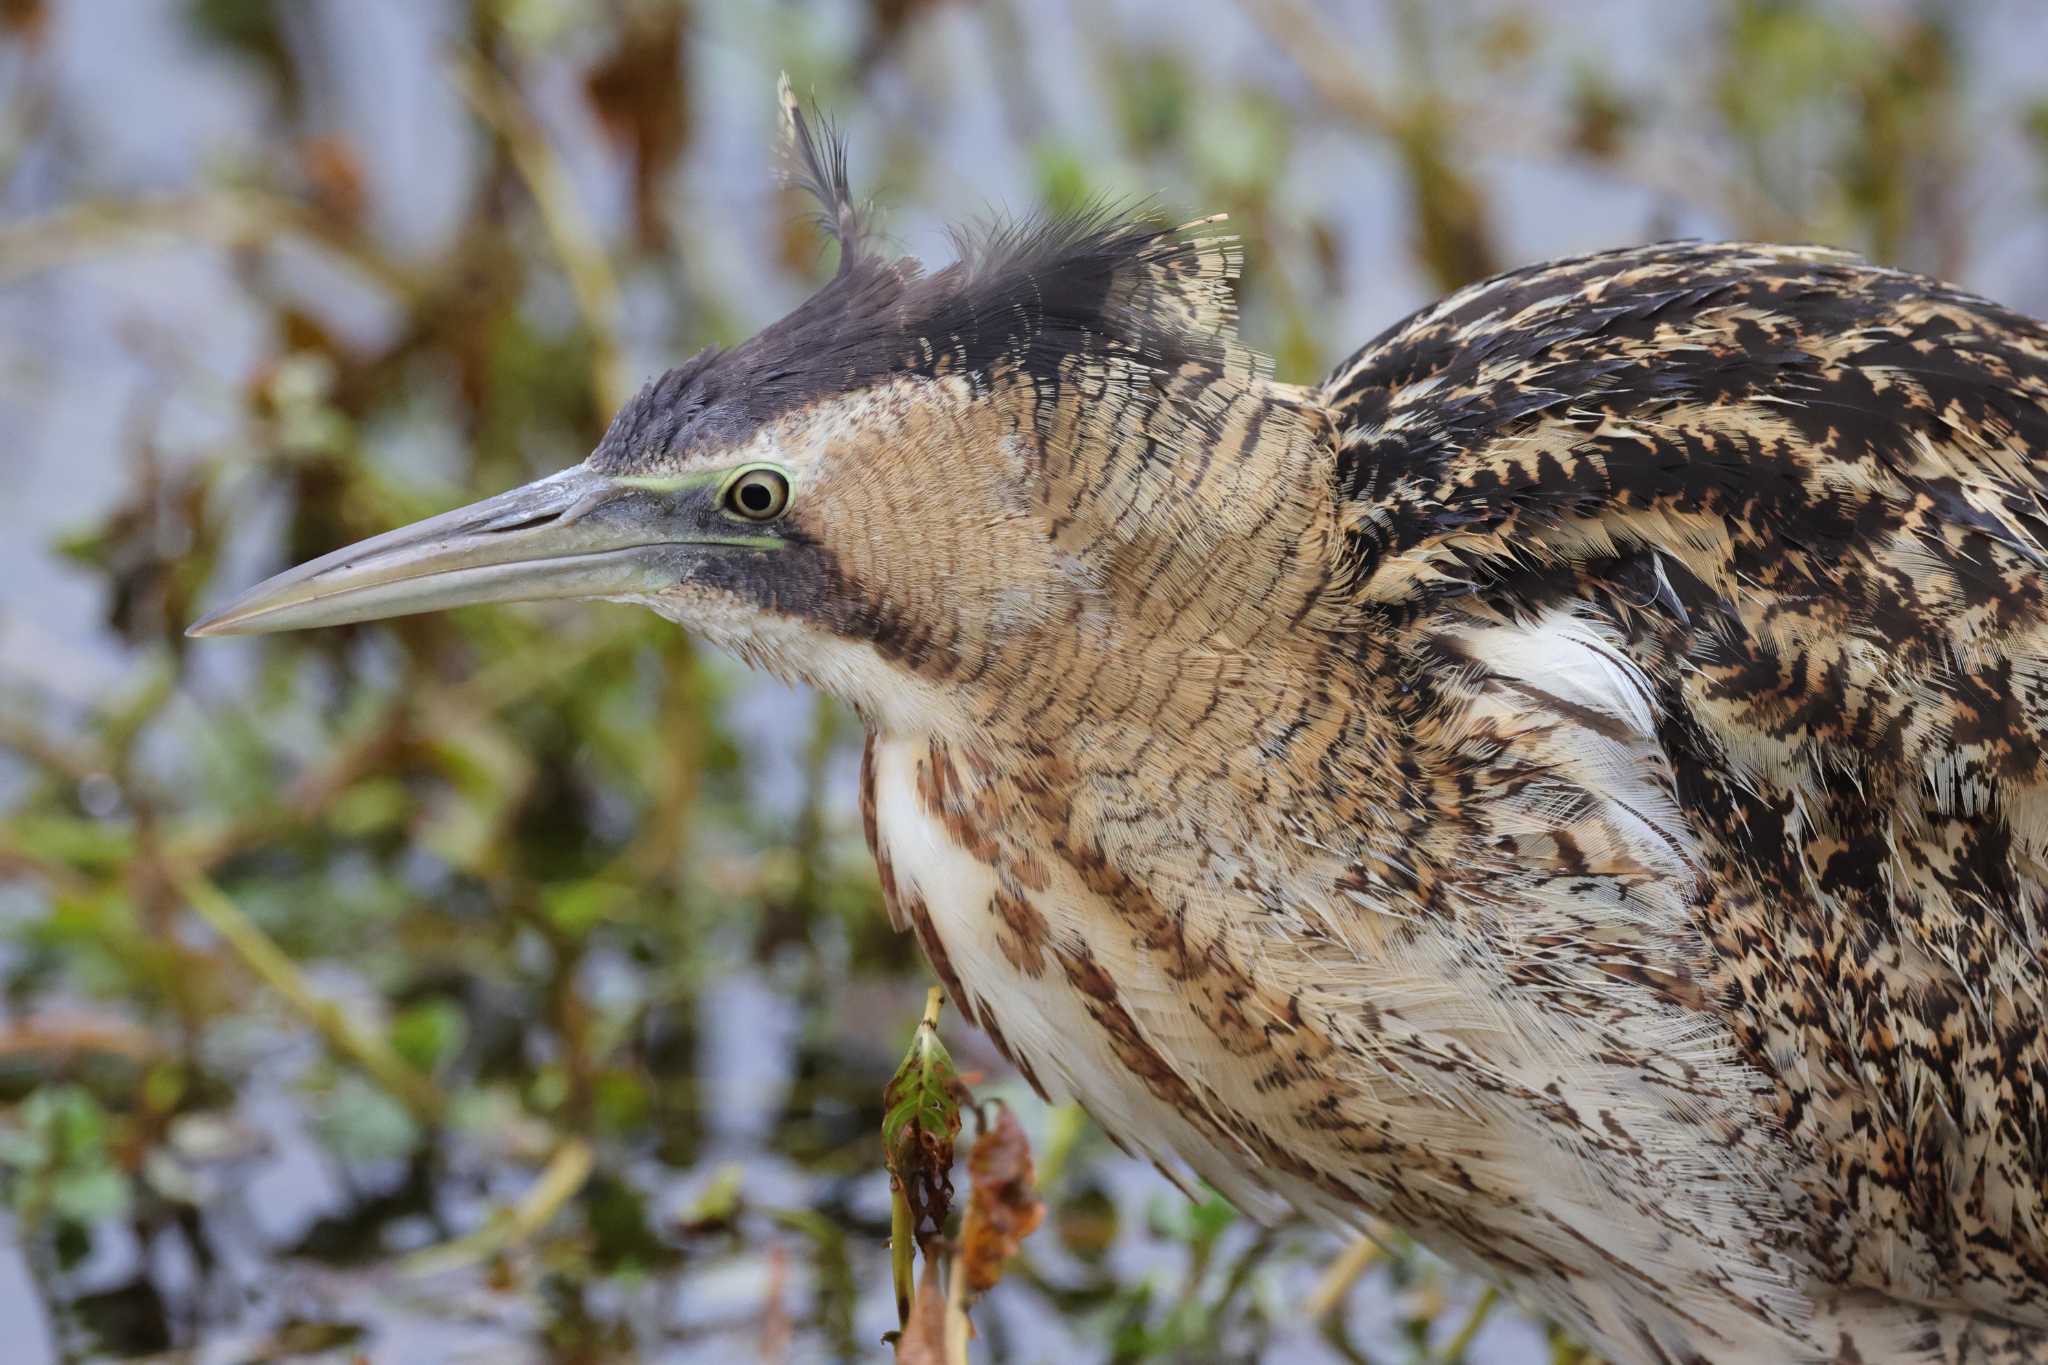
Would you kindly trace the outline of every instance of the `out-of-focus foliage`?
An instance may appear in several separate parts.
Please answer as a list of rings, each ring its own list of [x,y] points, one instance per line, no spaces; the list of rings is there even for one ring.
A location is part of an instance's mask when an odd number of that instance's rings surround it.
[[[187,642],[201,604],[256,576],[581,458],[632,383],[708,342],[728,342],[765,323],[827,267],[823,242],[773,186],[769,148],[775,72],[785,68],[856,130],[856,174],[912,229],[1002,195],[1019,207],[1152,193],[1182,217],[1228,209],[1247,246],[1246,328],[1288,379],[1309,381],[1396,312],[1532,255],[1689,233],[1826,239],[2048,308],[2048,81],[2009,58],[2048,39],[2029,5],[1724,0],[1682,7],[1500,0],[186,0],[133,8],[155,16],[153,61],[188,73],[182,86],[115,87],[100,64],[129,30],[96,0],[0,0],[0,467],[66,415],[47,390],[120,409],[36,487],[94,483],[102,515],[61,526],[11,491],[0,530],[44,582],[90,582],[97,618],[52,624],[20,583],[0,584],[0,1359],[125,1356],[208,1349],[195,1359],[874,1359],[896,1315],[886,1245],[892,1224],[881,1134],[893,1068],[927,978],[909,942],[888,932],[849,800],[858,732],[836,709],[748,679],[651,615],[616,607],[476,610],[248,643]],[[1215,1198],[1190,1199],[1023,1089],[983,1040],[945,1027],[963,1070],[1034,1155],[1046,1213],[974,1315],[980,1359],[1449,1361],[1575,1357],[1396,1235],[1353,1248],[1308,1226],[1251,1227]],[[140,381],[54,384],[43,314],[197,261],[221,278],[251,343],[223,368],[212,295],[100,330]],[[196,79],[255,112],[168,177],[124,174],[119,124]],[[421,29],[428,93],[383,84],[373,48],[337,36]],[[962,1253],[1000,1261],[1033,1219],[1015,1182]],[[454,179],[417,170],[450,127]],[[376,125],[378,100],[403,97],[422,123]]]

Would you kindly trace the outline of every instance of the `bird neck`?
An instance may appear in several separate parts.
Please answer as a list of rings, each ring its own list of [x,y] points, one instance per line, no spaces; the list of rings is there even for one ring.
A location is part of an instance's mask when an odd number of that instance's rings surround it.
[[[1206,711],[1219,690],[1261,707],[1284,707],[1326,667],[1331,637],[1349,627],[1333,599],[1342,551],[1328,423],[1305,391],[1248,376],[1210,377],[1198,395],[1172,394],[1142,404],[1129,392],[1059,403],[1029,451],[1036,518],[1047,531],[1027,571],[1004,566],[1005,577],[1029,576],[1039,586],[1033,605],[990,628],[962,630],[951,654],[925,660],[919,681],[944,699],[924,722],[972,745],[1015,743],[1039,749],[1100,727],[1174,725]],[[987,412],[995,429],[1015,433],[1026,415],[996,403]]]

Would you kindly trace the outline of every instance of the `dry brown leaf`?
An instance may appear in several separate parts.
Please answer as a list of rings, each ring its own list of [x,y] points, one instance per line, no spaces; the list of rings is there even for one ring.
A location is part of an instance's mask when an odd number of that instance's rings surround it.
[[[305,138],[298,147],[301,168],[311,197],[320,211],[336,224],[353,229],[361,224],[367,204],[366,176],[360,155],[348,139],[340,135],[326,134]]]
[[[1001,1277],[1005,1264],[1018,1250],[1021,1243],[1042,1222],[1046,1208],[1035,1192],[1034,1167],[1028,1142],[1019,1122],[1006,1105],[995,1105],[996,1121],[984,1125],[972,1148],[968,1163],[971,1186],[970,1203],[964,1219],[958,1273],[966,1274],[968,1294],[978,1296],[992,1287]]]
[[[662,211],[663,180],[689,137],[689,107],[685,82],[690,66],[682,60],[686,13],[681,5],[663,5],[634,10],[622,27],[617,46],[586,78],[586,93],[606,135],[632,158],[636,230],[641,246],[651,250],[665,245],[667,236]]]
[[[897,1339],[895,1348],[897,1365],[949,1365],[946,1347],[946,1295],[938,1280],[937,1257],[927,1256],[923,1264],[909,1317]]]
[[[0,30],[19,40],[29,43],[39,42],[45,33],[48,22],[48,8],[44,0],[0,0]]]

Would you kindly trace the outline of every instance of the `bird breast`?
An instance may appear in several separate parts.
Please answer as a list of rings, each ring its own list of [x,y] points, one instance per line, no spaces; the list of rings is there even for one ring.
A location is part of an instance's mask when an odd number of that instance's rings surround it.
[[[1535,641],[1470,630],[1471,723],[1510,728],[1513,695],[1481,682],[1539,668],[1558,697],[1527,760],[1546,777],[1499,778],[1515,795],[1484,806],[1522,838],[1569,837],[1581,849],[1571,883],[1532,881],[1499,852],[1507,826],[1486,829],[1490,852],[1452,876],[1453,856],[1430,844],[1458,823],[1418,806],[1434,833],[1401,845],[1360,813],[1390,796],[1386,775],[1362,764],[1374,741],[1335,722],[1297,725],[1285,706],[1250,706],[1237,733],[1123,740],[1110,728],[1012,750],[923,737],[871,736],[864,769],[863,810],[893,921],[916,934],[952,998],[1043,1094],[1077,1099],[1111,1135],[1188,1187],[1205,1180],[1249,1213],[1273,1217],[1292,1207],[1341,1225],[1380,1215],[1417,1232],[1453,1259],[1532,1285],[1551,1311],[1597,1337],[1643,1329],[1675,1348],[1703,1332],[1783,1357],[1795,1296],[1777,1151],[1754,1116],[1759,1084],[1708,1018],[1678,1005],[1677,901],[1656,891],[1683,865],[1651,768],[1631,763],[1631,729],[1648,721],[1649,704],[1626,665],[1583,622],[1556,621]],[[1613,1288],[1606,1270],[1615,1257],[1648,1269],[1634,1294]],[[1302,772],[1356,771],[1336,792],[1294,788]],[[1609,796],[1590,804],[1568,787],[1571,771]],[[1411,802],[1432,803],[1437,776],[1419,774]],[[1298,755],[1273,742],[1283,731],[1313,751]]]

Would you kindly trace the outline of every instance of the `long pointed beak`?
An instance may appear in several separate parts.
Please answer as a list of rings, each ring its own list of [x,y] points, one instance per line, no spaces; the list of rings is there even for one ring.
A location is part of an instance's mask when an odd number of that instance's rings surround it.
[[[364,621],[478,603],[629,595],[675,582],[674,538],[663,538],[659,518],[650,516],[644,493],[578,466],[497,496],[355,544],[270,578],[188,628],[193,637],[258,633]]]

